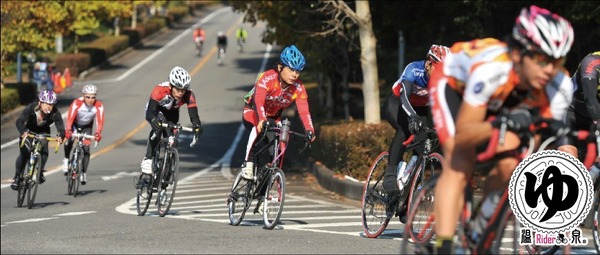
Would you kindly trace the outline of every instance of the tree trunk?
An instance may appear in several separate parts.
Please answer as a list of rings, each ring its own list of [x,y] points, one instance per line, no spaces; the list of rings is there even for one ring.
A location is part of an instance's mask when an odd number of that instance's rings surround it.
[[[370,11],[369,6],[369,1],[364,1],[356,0],[356,15],[360,18],[359,27],[359,32],[361,51],[361,66],[363,74],[363,87],[362,87],[364,102],[365,124],[379,124],[381,120],[380,111],[379,89],[378,82],[378,72],[376,52],[376,39],[373,31]]]
[[[132,19],[131,24],[131,29],[135,29],[137,24],[137,15],[138,17],[137,5],[132,0],[133,11],[131,19]]]

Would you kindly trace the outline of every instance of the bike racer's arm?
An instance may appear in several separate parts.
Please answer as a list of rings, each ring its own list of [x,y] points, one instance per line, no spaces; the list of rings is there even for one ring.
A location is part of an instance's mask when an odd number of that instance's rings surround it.
[[[76,99],[75,98],[69,107],[67,114],[66,123],[66,130],[67,132],[71,130],[74,122],[77,117],[77,112],[78,108],[82,105],[83,102]]]
[[[194,93],[190,90],[189,93],[189,97],[187,100],[187,104],[188,112],[191,121],[194,126],[201,126],[201,122],[199,116],[195,97]]]
[[[307,98],[308,98],[305,88],[301,85],[299,90],[298,91],[298,96],[295,101],[297,106],[298,112],[303,123],[303,125],[306,131],[311,131],[314,135],[314,128],[311,117]]]
[[[58,109],[56,108],[55,107],[52,113],[51,111],[52,117],[52,118],[56,127],[58,135],[61,139],[64,139],[65,137],[65,126],[63,120],[62,115]]]
[[[410,102],[408,98],[409,97],[411,92],[414,85],[411,81],[407,80],[403,80],[398,86],[402,86],[400,90],[400,100],[401,104],[400,106],[405,113],[406,113],[409,118],[409,119],[414,117],[417,116],[417,115]]]
[[[98,99],[95,103],[96,113],[96,133],[97,133],[101,134],[103,130],[103,124],[105,119],[104,114],[105,113],[103,105]]]
[[[152,121],[156,116],[157,111],[158,113],[158,105],[159,105],[158,101],[157,101],[152,98],[150,98],[148,102],[148,104],[146,110],[145,118],[148,122],[152,122]]]
[[[596,121],[600,121],[600,103],[598,100],[600,96],[600,57],[595,53],[584,58],[581,65],[580,74],[581,78],[579,84],[581,85],[585,104],[591,119]]]
[[[26,107],[25,108],[21,113],[17,119],[16,122],[16,127],[20,135],[22,135],[26,130],[27,132],[27,126],[26,128],[27,121],[32,114],[36,114],[34,112],[34,102]]]

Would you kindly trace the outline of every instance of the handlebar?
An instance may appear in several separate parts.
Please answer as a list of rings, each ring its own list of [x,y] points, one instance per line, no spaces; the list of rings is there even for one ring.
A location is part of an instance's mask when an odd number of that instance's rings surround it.
[[[29,131],[27,131],[27,133],[26,137],[33,138],[41,140],[54,141],[58,141],[58,139],[56,138],[54,138],[46,134],[39,134]],[[57,153],[60,144],[58,143],[57,142],[55,148],[54,152]],[[23,147],[25,140],[26,139],[22,139],[20,145],[20,147]]]
[[[86,134],[87,133],[73,133],[72,135],[71,133],[71,137],[80,138],[91,139],[95,139],[95,136]],[[98,141],[95,141],[94,148],[96,148],[98,144]]]
[[[187,127],[185,127],[178,123],[166,122],[162,122],[158,125],[163,128],[167,128],[181,130],[189,132],[193,132],[193,128]],[[195,134],[189,146],[192,147],[194,147],[197,141]],[[157,131],[154,131],[153,135],[151,136],[150,140],[154,140],[155,139],[157,135]]]
[[[299,153],[303,153],[306,149],[311,148],[311,144],[308,135],[306,134],[301,133],[293,131],[291,129],[287,131],[289,135],[290,134],[301,138],[304,140],[304,144],[303,148],[299,151]],[[271,132],[273,133],[277,133],[281,132],[281,128],[280,126],[270,122],[271,121],[265,121],[265,131],[263,131],[263,136],[262,134],[261,140],[265,138],[266,138],[266,134]]]

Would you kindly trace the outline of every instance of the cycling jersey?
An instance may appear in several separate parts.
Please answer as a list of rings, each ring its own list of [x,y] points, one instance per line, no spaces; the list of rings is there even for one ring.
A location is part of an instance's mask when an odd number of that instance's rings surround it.
[[[73,130],[73,126],[80,127],[92,127],[95,121],[96,123],[96,132],[101,133],[103,129],[104,115],[104,109],[103,105],[97,98],[93,106],[88,106],[84,101],[84,97],[79,97],[72,102],[69,108],[67,115],[66,130]]]
[[[26,131],[30,131],[41,134],[50,134],[50,128],[51,124],[55,124],[58,133],[61,138],[65,138],[65,129],[61,114],[55,106],[50,113],[46,115],[42,114],[40,109],[38,106],[38,102],[34,102],[25,107],[25,108],[16,121],[16,126],[19,134],[22,134]]]
[[[279,119],[281,114],[282,110],[290,106],[295,100],[299,114],[304,126],[305,130],[309,130],[314,132],[314,128],[309,110],[308,101],[308,96],[305,87],[299,79],[293,84],[283,89],[280,84],[279,75],[273,68],[260,74],[258,77],[254,87],[245,97],[246,108],[244,112],[256,110],[258,116],[256,121],[252,121],[254,125],[258,125],[258,120],[265,120],[269,118]]]
[[[202,41],[206,40],[205,39],[205,34],[204,30],[200,29],[196,29],[195,31],[194,29],[193,35],[193,39],[195,42],[197,38],[199,38],[201,42]]]
[[[188,111],[193,125],[200,125],[200,122],[197,111],[197,106],[195,96],[191,90],[187,90],[179,101],[175,100],[171,93],[171,88],[169,82],[164,82],[154,87],[151,93],[149,102],[146,105],[146,119],[150,121],[160,112],[162,112],[168,121],[177,122],[179,115],[179,110],[182,105],[187,104]]]
[[[416,61],[409,64],[404,70],[400,78],[396,81],[392,87],[392,91],[395,97],[399,98],[403,88],[402,84],[408,85],[405,83],[409,82],[413,85],[410,92],[409,101],[413,106],[426,106],[428,103],[428,92],[427,88],[428,78],[426,72],[425,64],[425,60],[420,61]]]
[[[577,88],[575,92],[573,103],[574,110],[580,114],[592,120],[600,120],[600,50],[589,54],[582,60],[572,79],[573,82]]]
[[[543,90],[519,91],[516,87],[520,81],[518,76],[513,69],[513,64],[510,58],[507,45],[493,38],[487,38],[464,42],[455,43],[451,48],[451,52],[440,65],[435,68],[430,81],[430,98],[434,120],[441,141],[454,135],[454,120],[462,100],[473,106],[487,107],[488,114],[496,114],[503,108],[514,108],[535,109],[542,118],[553,118],[564,122],[573,94],[573,85],[566,71],[562,70],[546,84]],[[448,98],[452,93],[456,94],[460,98]]]

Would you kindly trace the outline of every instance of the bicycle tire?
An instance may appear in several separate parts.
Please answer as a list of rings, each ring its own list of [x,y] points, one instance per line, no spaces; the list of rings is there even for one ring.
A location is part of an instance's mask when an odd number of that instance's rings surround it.
[[[234,181],[232,185],[230,196],[228,199],[228,212],[229,216],[230,224],[234,226],[238,226],[244,218],[246,212],[250,206],[252,199],[252,195],[251,188],[253,182],[247,180],[242,177],[242,171],[239,171],[236,176]]]
[[[39,181],[41,177],[42,168],[41,165],[41,155],[37,152],[34,157],[35,157],[32,175],[28,182],[29,188],[27,195],[28,208],[30,209],[33,207],[39,184]]]
[[[152,196],[152,189],[151,182],[152,184],[152,179],[151,177],[150,183],[142,186],[141,188],[137,189],[136,203],[137,215],[140,216],[144,216],[148,209],[151,202]]]
[[[405,226],[401,248],[401,254],[408,254],[408,247],[409,243],[415,243],[415,249],[418,249],[427,244],[431,239],[434,233],[433,230],[435,226],[435,216],[433,211],[426,216],[423,214],[416,214],[423,209],[419,209],[426,204],[426,207],[433,206],[433,199],[436,185],[440,175],[438,172],[426,180],[412,199],[412,204],[409,209]],[[416,233],[412,232],[415,228],[411,225],[414,225],[416,220],[421,221],[421,217],[426,219],[420,231]]]
[[[282,213],[285,200],[285,176],[282,170],[276,167],[268,170],[271,172],[271,177],[269,180],[267,188],[263,197],[263,218],[265,225],[265,229],[273,229],[278,223],[280,219]]]
[[[83,151],[79,150],[78,151],[75,163],[76,161],[73,172],[74,170],[75,172],[73,176],[72,175],[73,183],[73,187],[72,194],[75,198],[78,194],[78,191],[80,186],[81,178],[80,180],[83,170],[83,159],[82,155]]]
[[[597,253],[598,254],[600,254],[600,235],[599,231],[600,213],[600,187],[596,186],[597,189],[595,193],[595,202],[592,208],[594,214],[592,227],[592,231],[594,243]]]
[[[28,189],[26,174],[25,173],[21,173],[20,177],[18,181],[18,191],[17,196],[18,194],[17,201],[17,205],[18,207],[22,207],[25,200],[25,199]],[[28,163],[26,168],[23,172],[28,171],[29,167],[30,167]]]
[[[72,161],[73,163],[74,161],[74,153],[76,152],[72,152],[69,158],[67,176],[65,177],[67,184],[67,194],[69,195],[73,195],[73,194],[74,178],[73,180],[74,174],[73,169],[74,169]]]
[[[371,167],[363,189],[361,217],[364,235],[369,238],[376,238],[381,235],[386,228],[392,216],[388,211],[387,204],[384,199],[387,195],[383,187],[383,178],[389,159],[389,154],[387,151],[379,154],[376,158]]]
[[[408,205],[409,205],[408,209],[410,212],[415,205],[416,207],[413,213],[411,224],[406,224],[409,226],[408,233],[413,241],[414,242],[422,243],[426,242],[433,237],[434,233],[433,226],[429,220],[423,222],[422,219],[428,219],[433,214],[433,205],[435,189],[435,184],[428,188],[431,191],[418,198],[423,199],[417,202],[416,198],[426,182],[432,178],[439,175],[442,171],[444,160],[443,156],[439,153],[433,152],[423,159],[426,161],[417,168],[412,181]]]
[[[157,199],[159,200],[157,206],[160,218],[168,214],[175,196],[178,178],[178,174],[179,156],[177,148],[173,148],[168,151],[168,157],[166,157],[163,165],[162,174],[160,179],[161,181],[158,188],[158,194]],[[163,198],[163,191],[165,196]]]

